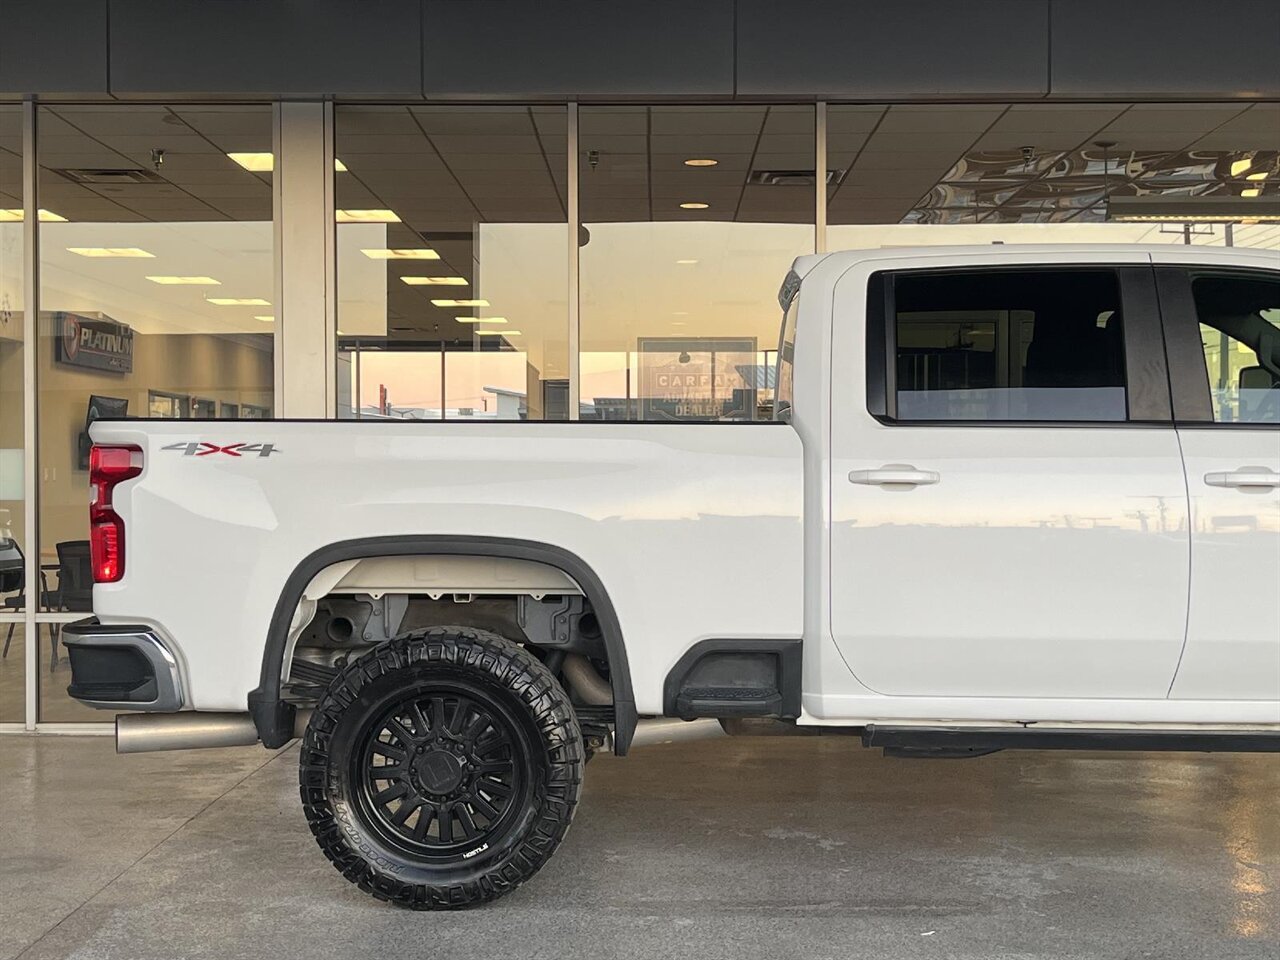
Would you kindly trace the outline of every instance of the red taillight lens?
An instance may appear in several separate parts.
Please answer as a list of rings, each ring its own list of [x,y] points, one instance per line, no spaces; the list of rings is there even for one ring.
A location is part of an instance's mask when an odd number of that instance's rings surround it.
[[[118,581],[124,573],[124,523],[112,507],[112,491],[118,483],[141,475],[143,457],[141,448],[134,445],[123,446],[93,446],[90,453],[90,543],[94,582],[105,583]]]

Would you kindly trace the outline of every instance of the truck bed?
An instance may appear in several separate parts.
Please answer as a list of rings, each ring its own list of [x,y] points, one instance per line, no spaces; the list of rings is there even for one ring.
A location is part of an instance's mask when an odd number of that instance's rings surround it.
[[[115,506],[127,525],[124,579],[95,587],[95,614],[105,623],[147,623],[170,639],[182,662],[189,708],[244,711],[248,692],[258,685],[266,630],[287,579],[305,557],[324,546],[357,539],[408,534],[500,537],[546,543],[575,554],[594,570],[609,593],[625,636],[637,708],[642,714],[661,712],[662,681],[683,650],[705,638],[799,638],[802,634],[803,558],[801,440],[786,424],[522,423],[431,423],[392,421],[103,421],[90,428],[96,444],[136,444],[144,450],[143,475],[115,490]]]

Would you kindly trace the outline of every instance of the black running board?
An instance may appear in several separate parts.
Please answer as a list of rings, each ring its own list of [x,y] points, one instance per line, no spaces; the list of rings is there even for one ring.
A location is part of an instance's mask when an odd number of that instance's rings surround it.
[[[1105,730],[1045,729],[1031,725],[1023,727],[946,727],[890,726],[868,724],[862,734],[863,746],[882,747],[887,757],[956,758],[981,756],[1007,749],[1027,749],[1222,752],[1280,752],[1280,732],[1210,731],[1169,729],[1160,731],[1115,729]]]

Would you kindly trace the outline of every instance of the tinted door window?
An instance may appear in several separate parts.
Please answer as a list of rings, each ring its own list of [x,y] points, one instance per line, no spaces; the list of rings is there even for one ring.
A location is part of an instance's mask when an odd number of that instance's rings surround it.
[[[909,421],[1123,421],[1128,417],[1119,283],[1114,272],[1105,270],[1028,270],[930,274],[900,274],[895,278],[892,332],[895,339],[896,419]]]
[[[1248,277],[1207,277],[1196,278],[1192,285],[1215,422],[1280,423],[1280,281]]]

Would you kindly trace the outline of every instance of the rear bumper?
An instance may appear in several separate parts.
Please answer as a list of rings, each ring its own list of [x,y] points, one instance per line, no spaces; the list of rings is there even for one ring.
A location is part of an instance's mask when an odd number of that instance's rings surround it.
[[[181,709],[184,701],[181,676],[176,658],[151,628],[137,625],[102,624],[95,618],[88,618],[64,626],[60,635],[70,657],[72,681],[67,690],[72,698],[94,708],[169,712]]]

